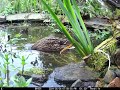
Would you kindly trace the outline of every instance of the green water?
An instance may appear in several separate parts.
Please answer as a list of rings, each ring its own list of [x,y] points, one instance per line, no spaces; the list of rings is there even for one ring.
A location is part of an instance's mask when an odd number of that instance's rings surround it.
[[[38,24],[34,24],[30,25],[22,24],[18,25],[19,24],[15,25],[9,25],[5,27],[0,27],[1,40],[1,44],[4,40],[4,43],[8,41],[5,39],[9,39],[6,37],[9,35],[11,39],[15,39],[14,38],[16,34],[21,34],[21,36],[18,41],[13,44],[8,44],[7,47],[8,51],[10,47],[12,48],[12,52],[13,52],[20,56],[20,57],[24,56],[27,57],[29,55],[29,56],[27,60],[26,59],[27,64],[25,65],[25,69],[28,69],[34,67],[31,63],[33,61],[37,60],[38,62],[38,64],[34,66],[37,67],[39,67],[45,69],[50,69],[54,70],[57,67],[63,66],[69,63],[73,62],[77,62],[79,61],[79,57],[76,56],[73,50],[69,50],[69,51],[62,53],[64,54],[54,53],[49,53],[33,50],[31,50],[31,46],[36,42],[41,39],[50,35],[60,36],[61,38],[61,35],[53,33],[53,29],[48,26],[41,26]],[[17,58],[13,58],[14,62],[13,63],[15,67],[22,67],[21,64],[21,60]],[[61,86],[55,82],[53,78],[49,78],[47,82],[46,82],[49,88],[51,84],[49,83],[52,81],[54,81],[55,85],[54,87]],[[16,74],[16,72],[12,72],[11,75]],[[62,37],[64,37],[63,35]],[[32,54],[30,55],[28,54]],[[10,62],[12,62],[11,60]]]

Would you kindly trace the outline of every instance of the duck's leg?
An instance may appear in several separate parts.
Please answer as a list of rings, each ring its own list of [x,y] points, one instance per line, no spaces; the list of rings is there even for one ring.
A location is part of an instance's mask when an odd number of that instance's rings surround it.
[[[70,44],[64,48],[60,51],[60,55],[62,53],[71,47],[72,47],[72,44]]]

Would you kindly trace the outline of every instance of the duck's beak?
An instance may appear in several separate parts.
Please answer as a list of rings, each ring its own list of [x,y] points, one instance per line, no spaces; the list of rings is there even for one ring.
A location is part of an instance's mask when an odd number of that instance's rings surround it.
[[[60,55],[61,54],[68,49],[72,47],[72,44],[70,44],[64,48],[60,51]]]

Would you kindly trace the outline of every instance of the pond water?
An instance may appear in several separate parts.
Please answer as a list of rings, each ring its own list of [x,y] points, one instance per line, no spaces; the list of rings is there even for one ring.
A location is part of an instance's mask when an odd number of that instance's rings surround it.
[[[57,67],[59,67],[67,64],[71,62],[78,62],[79,60],[79,58],[72,52],[74,51],[70,51],[60,55],[58,51],[58,53],[47,53],[39,51],[33,50],[31,50],[31,46],[37,41],[52,34],[53,35],[57,35],[51,31],[53,29],[48,26],[42,26],[38,24],[19,24],[14,25],[12,24],[13,25],[1,26],[0,27],[0,39],[1,45],[6,44],[7,51],[8,50],[13,50],[11,51],[20,57],[24,56],[24,57],[28,59],[26,60],[27,64],[25,65],[25,69],[28,69],[34,67],[38,67],[44,69],[50,69],[54,70]],[[62,87],[67,86],[60,83],[56,83],[54,80],[54,71],[53,73],[51,72],[52,73],[48,76],[48,80],[42,84],[42,87]],[[18,58],[13,57],[10,61],[15,67],[19,67],[20,71],[22,69],[21,62],[22,61]],[[11,72],[10,73],[11,76],[16,74],[18,72],[16,71],[11,69],[14,67],[10,67]],[[9,35],[12,40],[13,38],[13,40],[12,44],[7,43],[7,40],[10,38],[8,37]],[[38,62],[38,64],[34,66],[34,65],[31,64],[32,61],[34,61],[37,60]],[[30,87],[36,87],[36,85],[31,84]],[[0,62],[4,61],[2,59],[4,58],[0,57]],[[16,35],[16,37],[20,35],[20,34],[22,35],[18,38],[15,38]],[[60,36],[62,35],[58,35],[56,36]],[[17,39],[17,43],[16,41]]]

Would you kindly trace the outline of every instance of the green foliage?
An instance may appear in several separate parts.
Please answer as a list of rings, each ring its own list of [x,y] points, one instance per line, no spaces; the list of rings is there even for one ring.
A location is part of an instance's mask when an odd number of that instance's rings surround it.
[[[0,9],[0,13],[2,14],[6,14],[5,15],[17,13],[26,12],[38,12],[40,7],[40,2],[39,4],[40,0],[12,0],[14,1],[6,0],[0,0],[2,3],[1,2],[2,6]]]
[[[120,14],[120,9],[117,9],[117,7],[114,13],[112,18],[119,18]]]
[[[36,12],[38,7],[38,5],[37,5],[39,1],[40,0],[16,0],[15,2],[14,0],[13,6],[16,13],[23,12]]]
[[[28,87],[32,80],[32,78],[31,78],[26,81],[24,77],[22,76],[15,76],[11,78],[11,81],[13,81],[13,86],[16,87]]]
[[[112,13],[110,10],[102,6],[100,2],[97,0],[88,0],[84,2],[83,2],[81,6],[80,7],[82,16],[89,15],[90,19],[92,17],[100,16],[107,17],[111,17]]]
[[[27,64],[26,61],[31,54],[30,53],[27,57],[23,56],[22,57],[18,56],[17,56],[21,61],[22,69],[21,72],[22,70],[22,74],[23,76],[25,65]]]
[[[13,1],[9,0],[0,0],[1,4],[0,2],[0,14],[8,15],[9,14],[19,13],[23,13],[28,12],[28,13],[31,12],[41,12],[44,7],[43,6],[41,2],[41,0],[11,0]],[[60,14],[62,14],[62,12],[55,0],[46,0],[47,3],[51,6],[52,6],[52,7],[55,12],[55,13]]]
[[[23,34],[18,34],[20,33],[17,34],[6,43],[12,44],[16,44],[20,39],[21,41],[21,35]]]
[[[60,0],[56,0],[60,7],[63,11],[67,17],[72,26],[73,30],[72,31],[73,36],[70,34],[66,28],[58,18],[56,15],[51,9],[45,2],[46,1],[42,0],[42,2],[52,16],[60,28],[60,29],[69,40],[75,47],[77,51],[78,51],[81,56],[82,57],[86,56],[92,53],[93,53],[93,46],[92,46],[90,38],[87,30],[82,19],[79,8],[78,7],[75,0],[69,1],[71,0],[64,0],[63,2]]]
[[[109,38],[112,34],[113,33],[109,30],[100,30],[98,29],[93,32],[90,32],[90,37],[91,35],[92,40],[95,44],[93,45],[95,46],[99,44],[103,41]]]
[[[8,0],[0,0],[0,14],[5,14],[6,16],[9,12],[9,14],[14,13],[13,6],[11,4],[12,2]]]
[[[9,74],[11,71],[12,70],[16,71],[14,70],[20,71],[19,67],[16,67],[9,61],[13,59],[15,53],[12,52],[12,49],[10,45],[10,50],[8,50],[8,47],[5,47],[9,44],[11,45],[16,43],[17,41],[18,39],[19,41],[18,37],[19,39],[21,35],[20,34],[16,34],[15,37],[17,39],[11,39],[13,38],[8,39],[8,37],[8,35],[4,33],[0,34],[3,35],[2,37],[7,40],[1,40],[2,46],[5,46],[1,48],[0,57],[4,58],[1,60],[3,60],[0,64],[0,86],[3,87],[3,86],[6,87],[10,87],[12,86],[11,83],[9,82],[12,82]],[[29,85],[31,81],[31,79],[30,79],[27,81],[26,82],[24,77],[19,77],[15,76],[14,79],[14,84],[13,86],[17,87],[17,86],[24,87]],[[22,67],[23,65],[22,72],[24,71],[24,67],[26,63],[25,61],[26,61],[28,57],[26,59],[25,56],[23,56],[20,58],[22,63],[21,62]],[[16,57],[14,58],[18,58],[20,57]],[[7,38],[5,38],[3,37],[7,37]]]

